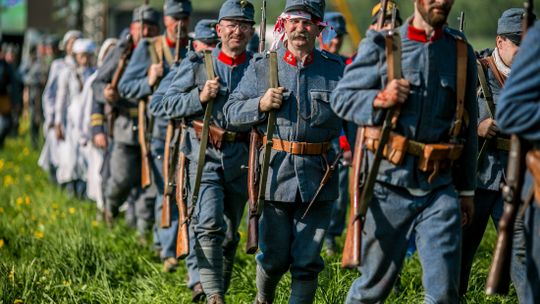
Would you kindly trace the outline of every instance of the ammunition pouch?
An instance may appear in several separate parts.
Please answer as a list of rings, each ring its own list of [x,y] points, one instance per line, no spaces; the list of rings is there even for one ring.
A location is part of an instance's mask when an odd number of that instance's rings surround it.
[[[536,203],[540,206],[540,150],[533,149],[526,154],[526,164],[528,169],[531,173],[534,179],[534,195]]]
[[[273,150],[286,152],[295,155],[321,155],[326,154],[331,147],[331,144],[328,142],[315,143],[301,142],[293,142],[280,139],[276,138],[272,138],[272,148]],[[267,137],[263,135],[263,147],[267,142]]]
[[[418,169],[423,172],[431,173],[428,180],[431,183],[435,177],[439,174],[440,170],[449,170],[452,166],[453,162],[459,158],[463,151],[463,145],[459,144],[449,144],[445,143],[437,144],[426,144],[410,140],[403,136],[391,131],[388,142],[383,151],[384,158],[394,165],[401,165],[406,155],[409,154],[418,157]],[[364,142],[367,149],[373,152],[375,152],[379,144],[380,134],[380,128],[376,127],[366,127],[364,134],[365,137]]]
[[[209,141],[216,149],[221,150],[223,142],[247,142],[248,138],[248,134],[244,133],[239,133],[225,130],[212,124],[209,127]],[[200,140],[202,136],[202,132],[204,124],[202,120],[193,120],[191,123],[197,137]]]

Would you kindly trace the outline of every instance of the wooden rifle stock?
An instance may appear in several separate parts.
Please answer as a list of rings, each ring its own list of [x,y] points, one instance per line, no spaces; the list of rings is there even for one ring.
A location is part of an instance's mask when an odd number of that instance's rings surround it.
[[[257,205],[257,197],[259,185],[259,175],[260,171],[259,164],[259,150],[262,145],[262,140],[260,135],[254,128],[250,133],[250,145],[249,149],[248,172],[248,221],[247,232],[246,253],[251,254],[257,253],[258,245],[258,227],[259,217]]]
[[[171,159],[171,142],[173,137],[174,129],[174,125],[173,121],[169,121],[167,126],[164,152],[163,167],[164,187],[164,191],[162,205],[161,219],[160,228],[168,228],[171,226],[170,209],[171,193],[172,193],[171,189],[173,186],[171,184],[169,168]]]
[[[359,127],[356,135],[354,154],[352,166],[353,174],[352,178],[349,180],[350,202],[349,216],[345,242],[342,256],[341,267],[349,269],[355,268],[359,266],[361,261],[361,244],[362,220],[356,217],[355,215],[360,206],[360,202],[363,183],[362,176],[364,145],[364,127]]]
[[[248,218],[247,231],[246,254],[255,254],[258,249],[258,224],[260,215],[258,206],[259,178],[260,171],[259,160],[259,151],[262,145],[262,138],[255,127],[252,127],[250,134],[249,156],[248,165]],[[266,0],[263,0],[261,10],[261,21],[259,31],[260,40],[258,48],[258,53],[264,53],[265,49],[266,39]]]
[[[125,48],[122,53],[116,69],[114,73],[110,84],[113,89],[117,90],[119,82],[124,72],[130,58],[132,54],[134,45],[133,38],[129,33],[126,38],[126,44]]]
[[[177,233],[176,254],[177,258],[182,259],[188,256],[190,250],[188,226],[189,226],[188,211],[186,199],[185,187],[186,181],[185,176],[186,158],[183,152],[180,150],[185,139],[186,133],[186,126],[183,121],[180,128],[178,151],[178,156],[176,172],[176,200],[179,212],[178,229]]]
[[[141,153],[141,184],[142,188],[148,188],[151,184],[151,176],[150,169],[151,171],[150,162],[150,154],[147,143],[146,138],[146,101],[141,99],[138,103],[138,139],[140,147]]]

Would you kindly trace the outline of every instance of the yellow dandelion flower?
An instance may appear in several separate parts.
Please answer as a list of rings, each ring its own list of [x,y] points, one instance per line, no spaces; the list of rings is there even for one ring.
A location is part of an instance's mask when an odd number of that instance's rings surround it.
[[[22,299],[17,299],[12,303],[16,304],[20,304],[24,303]]]
[[[12,176],[8,175],[6,175],[3,180],[3,183],[4,187],[8,187],[14,184],[14,181]]]
[[[5,243],[3,239],[0,239],[0,249],[2,249],[3,248]]]
[[[54,203],[50,206],[54,209],[58,209],[59,207],[60,206],[56,203]]]
[[[13,282],[15,278],[15,274],[13,268],[9,273],[8,275],[8,279]]]
[[[98,227],[99,225],[99,223],[98,222],[94,220],[94,221],[91,222],[92,227]]]
[[[22,150],[24,151],[21,153],[25,156],[28,156],[30,153],[29,149],[26,147]]]
[[[74,214],[76,211],[76,209],[72,207],[71,206],[68,210],[68,211],[70,214]]]
[[[0,207],[0,214],[4,213],[4,208],[2,207]]]
[[[19,206],[23,204],[23,199],[22,197],[18,197],[16,200],[16,205]]]
[[[0,170],[2,170],[5,164],[4,160],[2,159],[0,159]]]
[[[25,203],[26,205],[30,205],[31,201],[31,200],[29,196],[25,196]]]
[[[34,237],[37,239],[42,239],[44,237],[44,233],[40,231],[35,231],[34,233]]]

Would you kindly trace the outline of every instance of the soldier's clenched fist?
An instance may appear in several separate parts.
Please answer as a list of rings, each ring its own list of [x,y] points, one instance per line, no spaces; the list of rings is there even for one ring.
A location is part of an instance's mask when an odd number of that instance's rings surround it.
[[[480,123],[477,130],[477,134],[481,137],[486,138],[491,138],[495,136],[496,136],[499,131],[496,121],[490,118],[487,118]]]
[[[152,64],[149,69],[148,74],[148,83],[150,86],[154,86],[157,83],[158,79],[162,77],[164,73],[164,69],[162,64]]]
[[[213,80],[207,80],[202,91],[200,92],[199,96],[200,102],[204,104],[213,99],[216,97],[219,90],[220,85],[219,82],[219,77],[217,77]]]
[[[391,108],[397,104],[401,104],[405,102],[410,92],[409,80],[403,79],[394,79],[386,86],[384,90],[380,91],[373,102],[373,106],[377,108]]]
[[[285,90],[282,86],[277,88],[269,88],[261,99],[259,103],[259,110],[262,112],[267,112],[274,109],[278,109],[281,107],[283,98],[283,94]]]

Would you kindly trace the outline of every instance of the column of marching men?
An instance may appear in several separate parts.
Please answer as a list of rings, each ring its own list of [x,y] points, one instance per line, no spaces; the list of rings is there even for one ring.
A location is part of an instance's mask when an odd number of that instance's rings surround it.
[[[259,37],[255,34],[255,7],[247,0],[225,0],[214,20],[199,20],[193,33],[188,33],[193,6],[189,0],[165,0],[162,20],[157,10],[147,5],[135,8],[130,26],[119,37],[107,39],[100,47],[77,31],[68,31],[60,42],[51,36],[32,49],[33,57],[16,72],[0,51],[0,147],[13,122],[12,113],[25,91],[29,106],[32,143],[37,147],[40,123],[46,140],[38,163],[54,182],[75,197],[96,201],[99,219],[115,226],[122,209],[126,211],[126,222],[136,230],[140,245],[152,248],[161,259],[164,273],[176,270],[182,257],[188,271],[187,286],[192,292],[192,302],[225,303],[240,237],[239,228],[249,200],[248,214],[258,221],[255,230],[257,303],[274,303],[276,288],[283,275],[290,272],[291,281],[289,303],[314,303],[319,274],[324,268],[322,248],[328,256],[337,255],[350,199],[354,202],[354,179],[371,189],[369,207],[363,214],[350,210],[347,233],[352,236],[356,221],[362,219],[361,236],[354,265],[361,273],[351,286],[345,303],[380,303],[397,289],[405,257],[418,251],[426,303],[457,303],[466,292],[474,258],[490,217],[498,231],[505,200],[499,184],[505,183],[511,134],[517,134],[533,148],[527,158],[527,186],[540,194],[537,157],[539,84],[539,24],[531,27],[520,49],[526,10],[511,7],[498,18],[495,48],[475,53],[463,33],[446,25],[454,0],[414,0],[414,14],[403,21],[394,2],[373,7],[371,26],[352,58],[340,56],[340,50],[347,32],[345,19],[340,13],[326,12],[326,0],[287,0],[274,26],[270,50],[257,49]],[[513,230],[510,275],[520,303],[539,303],[539,197],[517,219]],[[251,208],[252,172],[258,176],[259,204]],[[260,135],[261,143],[252,150],[249,133]],[[360,179],[349,167],[358,161]],[[379,167],[372,176],[368,170],[375,162]],[[182,238],[182,228],[187,227],[187,243]],[[180,256],[180,243],[189,245]]]

